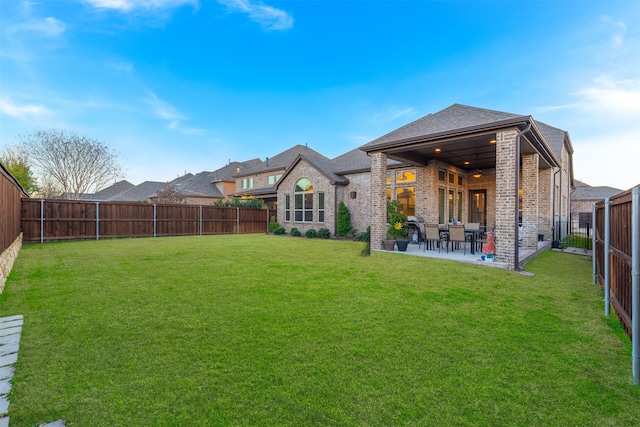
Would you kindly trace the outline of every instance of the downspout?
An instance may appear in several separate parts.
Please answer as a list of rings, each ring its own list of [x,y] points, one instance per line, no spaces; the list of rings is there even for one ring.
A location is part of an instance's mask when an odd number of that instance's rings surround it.
[[[515,258],[515,270],[521,270],[519,263],[519,198],[520,176],[520,144],[521,136],[532,128],[530,122],[525,129],[517,132],[515,146],[515,158],[516,156],[515,168],[515,226],[514,252]]]

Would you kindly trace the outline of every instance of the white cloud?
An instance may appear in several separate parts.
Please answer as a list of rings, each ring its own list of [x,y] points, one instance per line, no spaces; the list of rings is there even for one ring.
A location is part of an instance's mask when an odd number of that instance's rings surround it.
[[[159,118],[167,122],[167,128],[185,135],[192,135],[204,133],[202,129],[183,127],[182,122],[189,119],[182,114],[171,104],[160,99],[152,92],[148,92],[149,97],[146,102],[152,106],[154,115]]]
[[[153,10],[177,8],[186,5],[194,5],[194,8],[198,6],[198,0],[82,0],[86,3],[95,8],[113,10],[123,12],[129,12],[133,10]]]
[[[601,75],[594,79],[592,84],[579,90],[572,94],[580,99],[579,105],[585,110],[599,110],[605,113],[609,113],[634,116],[640,119],[640,80],[615,80],[613,76],[609,75]]]
[[[286,30],[293,27],[293,17],[285,11],[266,5],[261,2],[253,2],[249,0],[216,0],[220,3],[228,7],[230,11],[243,13],[247,14],[251,20],[258,23],[266,30]]]
[[[66,24],[62,21],[53,17],[48,17],[44,18],[32,18],[23,23],[12,26],[9,30],[10,33],[23,32],[32,32],[42,34],[49,37],[56,37],[63,33],[66,29]]]
[[[8,98],[4,97],[0,101],[0,113],[13,117],[21,119],[30,116],[41,116],[49,113],[49,110],[45,107],[38,105],[19,105],[13,104]]]

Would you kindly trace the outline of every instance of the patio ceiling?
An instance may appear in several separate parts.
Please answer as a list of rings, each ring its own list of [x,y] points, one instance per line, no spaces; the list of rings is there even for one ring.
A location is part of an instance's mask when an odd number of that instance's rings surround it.
[[[430,160],[436,160],[470,172],[477,169],[494,169],[496,165],[496,133],[487,133],[465,137],[432,140],[421,143],[417,142],[411,145],[384,150],[390,158],[418,166],[425,166]],[[529,141],[524,136],[521,140],[521,154],[531,154],[537,152]],[[540,168],[550,167],[542,158]]]

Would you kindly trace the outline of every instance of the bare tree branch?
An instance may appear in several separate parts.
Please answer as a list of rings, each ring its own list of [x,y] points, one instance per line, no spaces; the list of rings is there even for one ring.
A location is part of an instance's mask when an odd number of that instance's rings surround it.
[[[50,188],[59,188],[67,198],[78,199],[84,194],[95,192],[108,183],[122,176],[122,169],[119,163],[117,154],[107,146],[104,142],[77,135],[74,133],[62,130],[39,130],[34,133],[23,138],[23,146],[42,175],[42,181],[51,183]]]

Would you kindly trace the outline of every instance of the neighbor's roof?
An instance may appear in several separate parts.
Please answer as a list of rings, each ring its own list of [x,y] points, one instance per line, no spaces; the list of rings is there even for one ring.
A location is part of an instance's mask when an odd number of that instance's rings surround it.
[[[95,200],[106,200],[132,188],[136,186],[126,180],[122,180],[117,182],[94,193],[93,198]]]
[[[109,201],[132,201],[134,202],[147,200],[154,195],[159,191],[163,189],[166,183],[162,182],[146,181],[109,199]]]
[[[370,156],[359,148],[356,148],[331,160],[331,170],[337,174],[342,175],[350,173],[371,171],[371,160]],[[399,166],[404,164],[392,159],[388,159],[387,164],[388,167]]]
[[[611,187],[605,186],[601,186],[593,187],[579,181],[575,181],[576,185],[575,189],[571,195],[571,199],[575,201],[597,201],[606,199],[608,197],[612,197],[624,191],[622,190]]]
[[[372,151],[391,143],[442,135],[463,130],[471,130],[486,127],[492,127],[498,124],[522,121],[526,121],[530,117],[521,115],[474,107],[458,104],[454,104],[449,107],[435,113],[427,115],[395,130],[366,144],[360,148],[365,151]]]
[[[305,145],[296,145],[272,157],[267,159],[259,164],[245,169],[241,169],[240,173],[235,175],[238,177],[261,173],[273,170],[277,170],[286,169],[299,155],[303,155],[308,158],[315,158],[326,159],[328,158]]]

